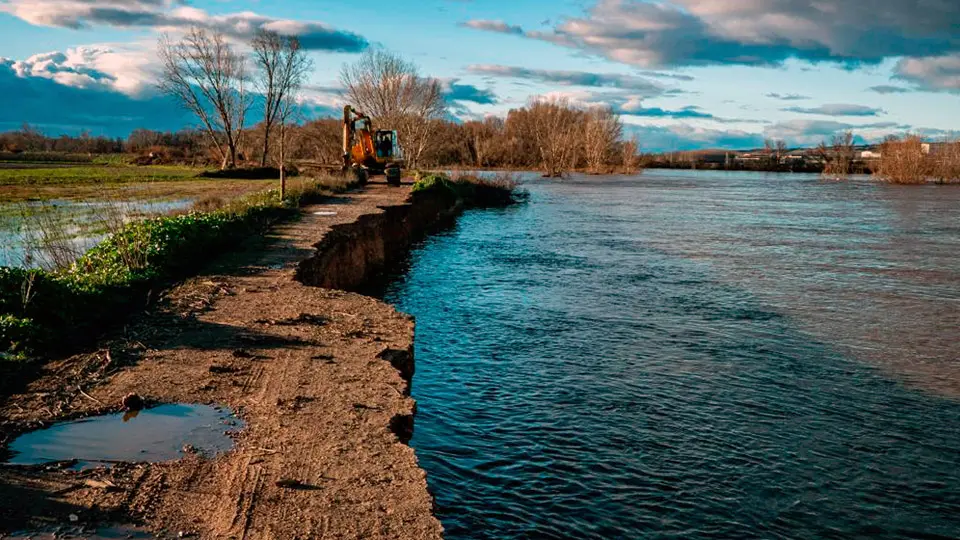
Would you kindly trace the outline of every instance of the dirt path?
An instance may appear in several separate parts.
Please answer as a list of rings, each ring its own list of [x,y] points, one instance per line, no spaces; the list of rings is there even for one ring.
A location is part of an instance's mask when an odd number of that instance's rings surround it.
[[[403,204],[409,190],[375,186],[307,209],[303,221],[278,226],[268,238],[221,262],[216,269],[171,291],[154,311],[142,316],[99,353],[80,355],[49,365],[40,379],[0,407],[3,428],[9,435],[32,424],[95,413],[116,405],[130,391],[154,401],[219,404],[233,408],[247,424],[233,451],[212,460],[193,455],[176,462],[148,465],[119,465],[110,470],[84,474],[39,468],[0,468],[0,530],[14,530],[30,523],[68,524],[72,513],[82,522],[141,523],[153,531],[207,538],[266,539],[346,538],[439,539],[443,530],[432,514],[432,501],[412,450],[400,440],[408,437],[415,405],[409,394],[412,363],[413,319],[374,299],[351,293],[305,286],[294,280],[296,263],[314,254],[314,246],[337,224],[352,223],[363,215],[379,213],[378,206]],[[111,481],[109,489],[89,479]]]

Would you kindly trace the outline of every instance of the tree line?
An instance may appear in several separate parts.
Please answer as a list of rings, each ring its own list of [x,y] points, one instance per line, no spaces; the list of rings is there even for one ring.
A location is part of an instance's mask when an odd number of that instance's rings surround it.
[[[288,160],[332,164],[341,162],[342,134],[339,118],[300,118],[301,91],[314,67],[296,38],[262,30],[250,43],[246,53],[222,34],[196,27],[177,40],[164,35],[157,45],[163,69],[157,87],[195,116],[198,127],[168,134],[138,128],[125,141],[88,137],[57,137],[56,144],[32,128],[0,136],[0,145],[14,151],[128,152],[138,154],[139,163],[187,162],[194,164],[217,164],[222,170],[241,166],[277,166],[282,172]],[[376,49],[343,66],[339,77],[345,101],[372,117],[376,128],[398,130],[408,168],[443,167],[516,168],[539,169],[549,176],[558,176],[573,169],[597,173],[633,171],[639,167],[639,142],[625,138],[621,117],[606,107],[583,108],[561,99],[535,99],[526,106],[509,111],[507,115],[463,122],[450,118],[441,80],[422,75],[415,64],[393,53]],[[252,112],[261,119],[256,125],[248,125]]]
[[[25,123],[20,129],[0,133],[0,152],[9,153],[21,153],[25,152],[38,153],[104,154],[124,152],[125,142],[122,138],[111,138],[100,136],[94,136],[88,131],[81,132],[78,136],[62,135],[54,137],[47,136],[40,130]]]

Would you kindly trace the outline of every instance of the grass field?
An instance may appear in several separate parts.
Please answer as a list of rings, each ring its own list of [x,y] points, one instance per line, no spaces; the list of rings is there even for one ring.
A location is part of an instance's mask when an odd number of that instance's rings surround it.
[[[22,166],[18,164],[10,164],[6,166],[0,165],[0,187],[6,186],[74,184],[141,183],[183,180],[195,177],[204,170],[202,169],[178,166],[138,166],[116,165],[82,165],[72,166],[38,167],[33,164]]]
[[[181,179],[172,179],[165,181],[150,181],[138,182],[134,180],[123,183],[99,183],[83,182],[51,184],[28,184],[0,185],[0,204],[30,201],[47,201],[51,200],[64,201],[94,200],[137,199],[162,199],[199,198],[210,196],[231,197],[275,187],[280,183],[274,180],[223,180],[195,179],[189,177]]]

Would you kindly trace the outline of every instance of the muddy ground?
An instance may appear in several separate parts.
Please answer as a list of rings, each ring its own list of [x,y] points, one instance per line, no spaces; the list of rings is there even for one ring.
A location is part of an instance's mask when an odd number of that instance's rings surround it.
[[[443,529],[432,514],[432,500],[412,449],[403,443],[410,435],[415,404],[411,397],[413,319],[374,299],[349,292],[306,286],[295,280],[297,263],[317,255],[315,246],[335,225],[356,223],[360,216],[383,213],[379,206],[404,204],[409,189],[373,186],[306,209],[302,220],[277,226],[266,238],[252,240],[244,251],[225,258],[204,274],[171,290],[153,310],[137,317],[121,334],[102,344],[100,350],[48,364],[39,379],[0,405],[0,428],[7,439],[31,427],[116,409],[124,396],[132,391],[155,403],[205,403],[230,407],[247,423],[231,452],[212,459],[188,452],[180,461],[157,464],[127,464],[79,473],[60,467],[0,467],[0,531],[110,523],[137,524],[174,537],[254,539],[359,538],[421,539],[440,538]]]

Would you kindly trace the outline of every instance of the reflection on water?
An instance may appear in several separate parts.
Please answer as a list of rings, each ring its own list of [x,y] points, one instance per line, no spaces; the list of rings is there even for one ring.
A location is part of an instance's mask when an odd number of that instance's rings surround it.
[[[16,465],[32,465],[63,461],[78,460],[77,469],[84,469],[119,462],[158,462],[179,459],[187,446],[206,455],[213,455],[230,449],[234,444],[227,432],[239,430],[243,425],[227,410],[201,405],[170,404],[131,413],[120,413],[57,424],[45,429],[27,433],[14,440],[7,449],[14,455],[8,463]]]
[[[957,537],[960,533],[960,376],[957,372],[958,297],[960,293],[960,191],[952,187],[893,187],[862,181],[836,183],[805,176],[652,171],[639,178],[596,178],[530,183],[531,204],[513,209],[467,213],[454,230],[427,240],[413,256],[409,273],[390,287],[386,298],[417,317],[417,426],[412,443],[427,474],[448,538],[746,538]]]
[[[146,216],[167,213],[188,208],[194,203],[192,199],[169,200],[76,201],[72,200],[52,200],[10,203],[0,203],[0,266],[27,267],[42,267],[47,258],[37,246],[42,246],[43,230],[52,238],[64,238],[53,243],[59,247],[62,243],[71,253],[82,254],[105,238],[107,229],[121,223]]]
[[[135,526],[116,526],[93,528],[88,528],[81,526],[61,526],[42,531],[20,531],[7,536],[0,534],[0,539],[7,540],[154,540],[162,538],[173,538],[169,535],[160,535],[154,534],[144,528]]]

